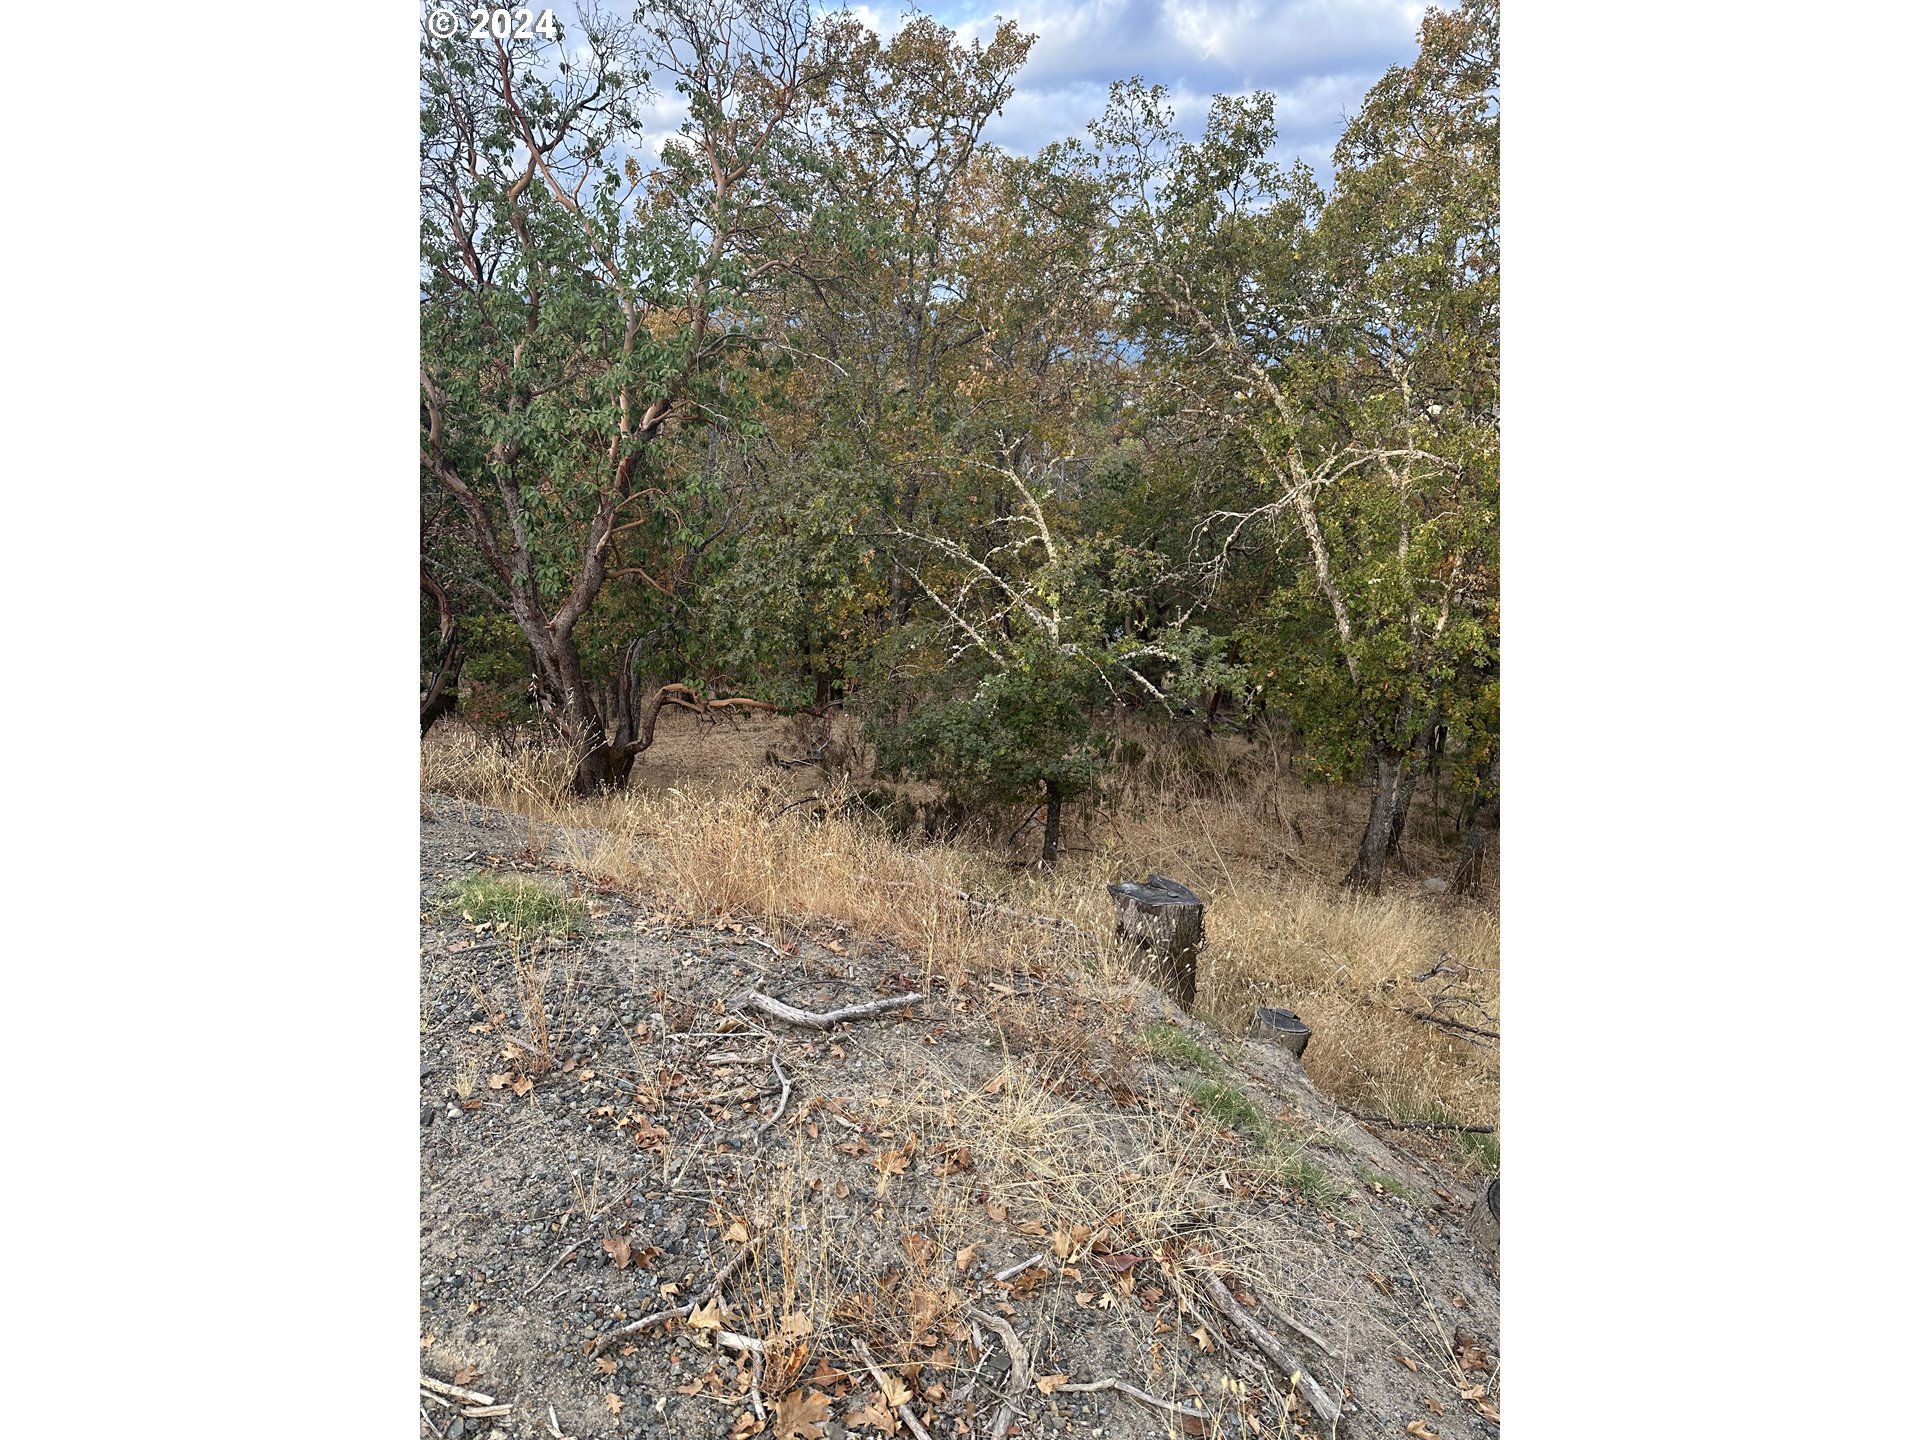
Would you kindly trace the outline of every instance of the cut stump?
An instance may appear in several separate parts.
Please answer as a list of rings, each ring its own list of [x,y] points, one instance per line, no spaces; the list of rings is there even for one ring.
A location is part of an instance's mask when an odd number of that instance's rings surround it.
[[[1170,995],[1184,1009],[1190,1009],[1197,989],[1197,955],[1203,940],[1203,904],[1193,891],[1166,876],[1154,874],[1145,883],[1125,882],[1107,886],[1116,903],[1116,935],[1137,973]]]
[[[1288,1050],[1297,1057],[1302,1057],[1313,1032],[1296,1013],[1288,1009],[1273,1007],[1258,1008],[1248,1030],[1248,1038],[1273,1042]]]

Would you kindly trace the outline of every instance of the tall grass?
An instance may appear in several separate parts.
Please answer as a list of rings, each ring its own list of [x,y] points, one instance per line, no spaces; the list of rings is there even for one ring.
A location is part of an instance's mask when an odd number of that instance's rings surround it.
[[[862,804],[854,783],[825,784],[817,771],[778,771],[763,764],[774,721],[711,732],[674,716],[625,793],[584,801],[569,796],[566,758],[538,745],[501,746],[456,725],[438,726],[423,747],[423,788],[509,810],[555,832],[570,864],[671,910],[710,919],[752,920],[772,932],[829,921],[896,946],[927,977],[1032,968],[1115,967],[1108,882],[1160,871],[1185,881],[1208,901],[1196,1015],[1240,1035],[1258,1004],[1287,1005],[1314,1029],[1305,1068],[1321,1088],[1360,1109],[1438,1107],[1468,1123],[1493,1123],[1498,1111],[1498,1052],[1412,1018],[1442,982],[1498,1028],[1498,913],[1487,904],[1433,896],[1419,882],[1448,863],[1429,818],[1417,814],[1404,845],[1412,872],[1394,877],[1382,896],[1357,896],[1338,887],[1364,814],[1364,797],[1296,777],[1276,741],[1180,741],[1138,730],[1100,799],[1071,816],[1062,863],[1050,874],[1031,867],[1032,835],[1008,848],[1003,825],[969,827],[950,843],[904,839]],[[1440,982],[1416,981],[1444,954],[1452,974]]]

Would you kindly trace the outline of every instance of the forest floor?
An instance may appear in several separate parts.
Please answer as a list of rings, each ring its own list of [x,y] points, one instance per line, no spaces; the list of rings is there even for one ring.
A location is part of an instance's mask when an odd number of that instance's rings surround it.
[[[1235,1039],[1126,975],[1092,932],[1103,891],[1079,924],[1052,893],[1003,882],[991,901],[890,839],[764,793],[757,808],[660,765],[639,779],[634,807],[605,826],[556,824],[557,807],[528,788],[520,813],[443,793],[423,793],[421,868],[421,1374],[487,1398],[424,1407],[421,1433],[445,1437],[624,1436],[1069,1435],[1496,1436],[1499,1383],[1497,1265],[1462,1228],[1483,1179],[1473,1151],[1437,1135],[1361,1122],[1312,1078],[1321,1021],[1303,1067],[1273,1044]],[[814,1031],[740,999],[748,991],[814,1012],[891,1000],[884,1012]],[[1451,1083],[1470,1101],[1496,1073],[1476,1047]],[[815,871],[803,896],[781,874],[799,854]],[[1481,917],[1447,911],[1436,924],[1478,926]]]

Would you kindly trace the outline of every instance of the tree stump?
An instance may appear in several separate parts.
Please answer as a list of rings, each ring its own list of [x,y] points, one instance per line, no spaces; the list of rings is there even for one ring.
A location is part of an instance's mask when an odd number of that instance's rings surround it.
[[[1197,955],[1203,939],[1203,904],[1190,888],[1156,873],[1145,883],[1126,882],[1107,886],[1116,903],[1116,936],[1137,972],[1167,993],[1185,1009],[1190,1009],[1197,989]]]
[[[1248,1038],[1274,1042],[1301,1058],[1313,1032],[1296,1013],[1288,1009],[1273,1007],[1258,1008],[1248,1030]]]

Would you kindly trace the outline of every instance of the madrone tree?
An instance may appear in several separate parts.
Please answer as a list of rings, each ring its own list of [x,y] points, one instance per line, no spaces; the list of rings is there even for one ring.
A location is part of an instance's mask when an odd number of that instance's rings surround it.
[[[578,631],[614,571],[646,572],[622,559],[622,540],[636,531],[673,534],[674,499],[652,454],[668,427],[717,423],[737,404],[754,343],[755,239],[782,204],[780,153],[809,83],[811,17],[805,0],[667,0],[627,22],[585,10],[581,32],[548,41],[437,40],[423,30],[421,189],[421,460],[424,483],[442,488],[463,512],[497,604],[525,635],[543,701],[575,755],[577,792],[620,785],[652,732],[626,705],[612,730],[583,670]],[[687,120],[651,153],[643,145],[641,117],[657,82],[669,82],[687,108]]]
[[[1112,267],[1128,294],[1128,327],[1169,392],[1168,408],[1200,415],[1247,446],[1266,496],[1248,507],[1215,515],[1207,530],[1223,563],[1250,534],[1263,537],[1293,576],[1243,630],[1309,740],[1338,774],[1366,777],[1374,795],[1347,885],[1376,891],[1413,799],[1418,760],[1451,707],[1469,708],[1463,691],[1496,672],[1498,413],[1498,7],[1476,0],[1457,12],[1429,11],[1417,62],[1391,70],[1373,89],[1336,151],[1336,188],[1326,196],[1303,164],[1285,171],[1267,159],[1277,140],[1272,96],[1217,97],[1200,141],[1181,140],[1159,89],[1119,85],[1089,147],[1067,145],[1050,158],[1108,187]]]

